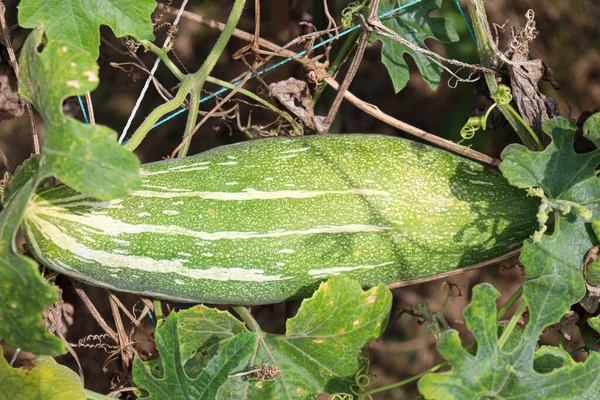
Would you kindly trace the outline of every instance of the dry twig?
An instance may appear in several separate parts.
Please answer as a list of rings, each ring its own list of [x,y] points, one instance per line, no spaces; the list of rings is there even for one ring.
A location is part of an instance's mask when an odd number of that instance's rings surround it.
[[[17,59],[11,42],[10,35],[6,25],[5,14],[6,8],[4,4],[0,1],[0,26],[6,45],[7,50],[9,54],[10,62],[17,78],[19,77],[19,69]],[[30,123],[35,154],[40,154],[40,150],[39,139],[35,119],[31,105],[28,101],[25,101]]]
[[[470,149],[465,148],[450,141],[429,133],[390,116],[384,113],[375,107],[361,100],[348,91],[343,96],[353,104],[370,115],[405,132],[446,149],[469,157],[493,166],[497,166],[500,160],[494,158]],[[314,71],[319,79],[325,79],[330,86],[336,90],[338,89],[339,85],[334,79],[330,77],[325,68],[319,63],[304,57],[297,57],[295,52],[291,51],[286,48],[289,44],[283,47],[264,39],[259,38],[259,42],[261,46],[278,54],[283,57],[289,57],[301,63],[310,71]],[[208,19],[186,11],[183,11],[182,17],[215,29],[223,30],[225,24]],[[254,36],[240,29],[235,28],[232,36],[248,41],[254,40]],[[173,9],[171,12],[175,13],[177,10]]]

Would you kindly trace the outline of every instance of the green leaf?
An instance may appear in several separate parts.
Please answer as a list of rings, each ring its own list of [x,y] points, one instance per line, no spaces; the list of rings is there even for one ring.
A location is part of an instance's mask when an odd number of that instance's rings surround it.
[[[503,151],[500,169],[511,184],[521,188],[538,187],[542,189],[550,202],[572,202],[584,207],[592,212],[594,218],[600,217],[600,183],[595,174],[595,168],[600,162],[600,151],[596,150],[583,154],[577,154],[573,149],[573,142],[576,129],[574,122],[565,118],[548,119],[543,125],[543,129],[553,140],[544,151],[534,152],[519,144],[511,144]],[[575,207],[572,211],[565,215],[555,211],[555,226],[553,236],[543,235],[540,241],[535,244],[531,239],[525,242],[521,257],[529,279],[551,274],[559,274],[564,280],[568,289],[568,297],[571,304],[576,302],[585,294],[585,288],[582,271],[585,254],[595,245],[597,240],[588,232],[592,225],[585,221]]]
[[[61,110],[63,100],[67,97],[86,93],[95,89],[98,83],[97,66],[88,53],[63,42],[52,41],[47,43],[41,53],[36,50],[42,41],[43,31],[38,29],[30,34],[23,47],[20,63],[19,92],[32,103],[40,113],[46,126],[46,135],[41,152],[47,156],[48,167],[57,178],[78,191],[91,194],[100,199],[107,199],[124,195],[141,184],[139,173],[139,161],[135,156],[119,146],[116,141],[116,132],[104,126],[84,124],[74,119],[65,117]]]
[[[81,48],[87,51],[92,55],[94,60],[98,58],[100,39],[100,25],[106,25],[110,27],[117,37],[132,36],[139,40],[143,39],[154,40],[152,31],[151,14],[156,6],[155,0],[22,0],[19,6],[18,20],[21,26],[27,28],[35,28],[44,24],[49,41],[58,40],[68,43],[73,47]]]
[[[577,154],[573,148],[573,144],[576,127],[572,121],[563,117],[546,120],[543,125],[543,130],[551,137],[552,141],[544,151],[536,152],[528,150],[525,146],[518,144],[511,144],[504,149],[501,156],[503,161],[500,165],[500,169],[512,185],[523,188],[534,187],[541,187],[549,199],[559,199],[577,202],[597,208],[600,201],[600,186],[594,172],[596,167],[600,161],[600,151],[594,151],[583,154]]]
[[[586,138],[594,143],[596,147],[600,147],[600,112],[598,112],[589,117],[584,124],[583,129],[583,134]]]
[[[597,393],[596,389],[600,367],[600,357],[594,353],[583,363],[556,362],[559,356],[554,354],[555,359],[551,368],[547,368],[548,373],[540,374],[534,367],[534,354],[539,336],[543,329],[553,323],[558,322],[569,306],[566,286],[558,275],[547,275],[524,283],[523,298],[530,310],[530,320],[524,332],[519,346],[509,351],[499,348],[496,323],[496,301],[500,293],[489,284],[478,284],[473,290],[473,300],[463,313],[468,327],[477,342],[477,354],[473,357],[462,345],[457,332],[453,330],[444,332],[438,343],[438,350],[452,364],[452,369],[446,372],[426,375],[419,382],[419,391],[428,399],[461,400],[491,398],[508,398],[516,400],[543,399],[591,398],[590,393]]]
[[[6,185],[2,193],[2,205],[6,206],[6,205],[14,194],[30,179],[36,174],[39,167],[40,155],[32,155],[32,156],[16,168],[15,172]]]
[[[18,368],[12,368],[4,358],[0,356],[0,400],[33,399],[38,400],[55,399],[83,400],[86,398],[78,376],[75,372],[64,366],[57,364],[51,357],[42,357],[32,360],[31,364],[26,367]]]
[[[594,244],[582,223],[571,223],[562,218],[558,219],[552,236],[544,235],[539,242],[535,243],[530,240],[525,240],[520,259],[526,269],[527,279],[553,274],[559,275],[567,285],[568,291],[567,295],[571,304],[580,300],[585,294],[585,284],[583,274],[583,262],[586,254]]]
[[[381,19],[382,23],[408,41],[417,46],[427,49],[425,42],[425,38],[434,38],[439,41],[446,42],[458,41],[459,37],[450,21],[443,18],[434,18],[430,17],[431,12],[439,8],[443,0],[425,0],[408,7],[391,16]],[[410,77],[409,67],[404,59],[404,52],[412,56],[424,79],[432,90],[436,90],[440,82],[442,70],[441,66],[429,58],[390,38],[373,34],[371,42],[378,40],[382,41],[382,62],[386,67],[391,78],[396,93],[402,90],[406,85]],[[385,13],[400,5],[407,4],[412,1],[406,0],[397,1],[379,1],[379,14]]]
[[[199,374],[200,372],[216,354],[223,343],[235,337],[238,333],[247,332],[245,325],[232,316],[230,313],[203,306],[197,306],[190,309],[179,312],[179,317],[181,321],[186,321],[179,326],[181,352],[186,372],[192,376]]]
[[[256,338],[249,332],[242,332],[224,343],[220,348],[218,353],[197,376],[192,377],[185,371],[183,366],[179,338],[178,326],[180,322],[178,313],[174,312],[169,315],[164,326],[155,331],[155,340],[161,357],[162,377],[156,377],[151,369],[151,365],[136,358],[133,369],[134,379],[137,385],[148,392],[148,396],[142,398],[147,400],[178,399],[213,399],[221,385],[228,379],[231,373],[252,351],[252,345]]]
[[[42,277],[35,262],[31,259],[18,253],[15,247],[15,237],[22,220],[25,208],[30,197],[47,175],[39,171],[35,176],[28,180],[12,198],[5,209],[0,214],[0,299],[2,306],[0,310],[0,337],[9,343],[26,351],[41,355],[56,355],[63,354],[66,350],[63,342],[48,332],[41,315],[45,309],[57,300],[57,294]]]
[[[600,316],[595,316],[597,317],[592,317],[587,320],[588,325],[599,333],[600,333]]]
[[[505,343],[503,349],[508,352],[509,352],[518,347],[519,344],[521,343],[524,330],[520,326],[515,326],[510,333]],[[500,337],[506,328],[506,325],[498,325],[498,337]]]
[[[561,348],[552,346],[542,346],[536,352],[534,356],[534,370],[539,373],[548,373],[556,369],[577,364],[566,351]]]
[[[363,363],[358,356],[363,346],[380,335],[385,328],[391,305],[391,294],[384,284],[363,293],[359,284],[346,278],[336,277],[322,285],[312,298],[304,301],[297,315],[287,321],[286,335],[275,335],[262,332],[248,332],[244,326],[230,314],[200,306],[178,313],[179,363],[185,362],[184,372],[191,377],[191,370],[202,375],[212,363],[219,363],[224,356],[223,349],[242,335],[250,335],[252,340],[246,344],[250,352],[239,362],[219,390],[216,399],[303,399],[322,392],[336,393],[343,392],[350,393],[350,387],[354,382],[354,376]],[[136,384],[149,391],[148,386],[137,379],[141,371],[134,369],[134,379]],[[150,372],[145,372],[144,379],[150,376]],[[165,356],[161,349],[161,359]]]

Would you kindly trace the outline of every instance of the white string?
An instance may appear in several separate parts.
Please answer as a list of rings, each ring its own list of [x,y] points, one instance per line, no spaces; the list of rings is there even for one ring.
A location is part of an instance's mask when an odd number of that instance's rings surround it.
[[[151,71],[138,98],[130,116],[119,138],[118,143],[121,144],[125,138],[128,130],[145,95],[148,88],[154,77],[154,74],[156,71],[160,62],[160,58],[157,58]],[[188,1],[189,0],[184,0],[180,8],[172,25],[177,25]],[[168,35],[163,45],[164,49],[169,43],[172,38]]]

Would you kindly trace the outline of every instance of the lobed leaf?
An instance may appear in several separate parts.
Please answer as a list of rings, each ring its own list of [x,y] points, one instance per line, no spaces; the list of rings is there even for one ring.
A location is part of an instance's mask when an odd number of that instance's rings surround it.
[[[57,294],[47,282],[42,278],[35,261],[18,253],[15,247],[15,237],[24,215],[25,208],[30,197],[46,175],[39,171],[25,183],[12,197],[0,214],[0,298],[3,305],[0,309],[0,337],[9,343],[26,351],[41,355],[58,355],[64,353],[66,349],[62,341],[48,332],[41,314],[50,305],[57,300]]]
[[[570,201],[590,210],[594,219],[600,218],[600,183],[595,173],[596,166],[600,163],[600,151],[596,150],[583,154],[577,154],[572,147],[576,128],[573,122],[565,118],[555,118],[544,122],[543,129],[553,140],[544,151],[534,152],[519,144],[511,144],[503,151],[500,169],[511,184],[520,188],[535,187],[542,188],[549,201]],[[585,254],[596,244],[597,239],[589,234],[591,226],[574,208],[570,213],[564,215],[555,211],[555,227],[552,235],[544,235],[539,242],[535,243],[531,240],[525,241],[521,257],[529,279],[556,273],[563,279],[568,289],[568,297],[571,304],[576,302],[586,293],[582,271]]]
[[[348,393],[362,362],[358,356],[360,350],[365,344],[378,337],[385,328],[391,305],[391,294],[384,284],[363,293],[359,284],[349,279],[337,277],[321,285],[312,298],[304,301],[297,315],[288,321],[286,335],[275,335],[262,332],[248,332],[242,324],[229,314],[202,306],[170,315],[165,326],[169,327],[169,340],[165,341],[164,329],[157,330],[157,342],[161,356],[161,365],[154,375],[149,370],[152,364],[138,361],[134,367],[134,381],[154,397],[168,389],[167,381],[174,382],[176,378],[190,386],[176,393],[191,393],[201,387],[198,382],[185,377],[197,375],[199,380],[213,365],[223,365],[231,346],[241,346],[241,340],[246,348],[235,353],[237,364],[230,370],[231,364],[227,364],[227,379],[223,381],[224,372],[219,375],[220,389],[216,392],[204,392],[205,398],[268,399],[303,399],[322,392],[336,393],[341,392]],[[178,321],[178,325],[173,323],[170,319]]]
[[[100,39],[100,25],[106,25],[110,27],[117,37],[132,36],[139,40],[143,39],[154,40],[152,28],[151,14],[156,6],[155,0],[22,0],[19,6],[18,20],[21,26],[27,28],[35,28],[42,25],[46,26],[47,36],[50,41],[59,40],[68,43],[72,47],[77,47],[85,50],[91,54],[94,60],[98,58]]]
[[[517,400],[536,399],[575,399],[594,398],[600,394],[598,390],[600,367],[600,357],[594,353],[583,363],[568,362],[563,354],[540,352],[535,352],[538,338],[544,328],[558,321],[569,307],[566,286],[558,275],[547,275],[525,282],[523,296],[530,311],[530,320],[516,349],[510,350],[499,348],[496,321],[496,300],[500,293],[489,284],[479,284],[473,290],[473,301],[464,309],[464,317],[477,343],[477,354],[473,355],[463,348],[457,332],[453,330],[444,332],[438,343],[438,350],[452,364],[452,369],[446,372],[426,375],[418,382],[419,391],[429,400],[461,400],[491,398],[508,398]],[[544,365],[540,357],[546,357]],[[554,359],[549,361],[548,354]]]
[[[438,9],[441,5],[442,0],[423,0],[380,20],[383,24],[416,46],[426,48],[425,39],[432,38],[442,42],[451,42],[458,41],[459,37],[450,21],[443,18],[436,18],[430,17],[431,12]],[[423,78],[432,90],[436,90],[440,82],[442,70],[441,66],[423,54],[415,51],[404,45],[388,37],[373,34],[371,42],[378,40],[382,42],[381,56],[382,62],[386,67],[391,78],[396,94],[405,87],[410,77],[409,67],[404,58],[405,53],[410,54],[422,74]],[[398,6],[411,3],[409,0],[402,0],[398,1],[379,1],[379,14],[387,12]]]
[[[161,358],[162,377],[156,377],[157,373],[151,370],[151,364],[143,362],[139,359],[135,360],[133,369],[134,379],[137,385],[146,390],[149,394],[142,399],[154,399],[159,400],[167,398],[175,400],[180,399],[211,399],[215,397],[218,390],[241,361],[251,353],[254,336],[249,332],[241,332],[220,346],[218,353],[197,376],[191,377],[184,369],[182,362],[178,328],[179,322],[179,315],[175,312],[169,315],[164,326],[156,330],[155,339]]]
[[[25,399],[47,400],[56,399],[85,400],[86,397],[77,374],[68,368],[59,364],[53,359],[49,357],[40,357],[31,361],[31,364],[21,368],[12,368],[4,358],[0,356],[0,400]]]
[[[116,132],[104,126],[84,124],[63,114],[61,108],[66,97],[89,92],[95,89],[98,83],[98,68],[89,54],[64,42],[49,41],[39,53],[37,49],[42,44],[43,30],[37,28],[30,35],[24,44],[20,61],[20,70],[19,83],[20,93],[32,103],[40,113],[46,126],[46,135],[41,152],[46,155],[48,166],[53,174],[60,180],[78,191],[91,194],[100,199],[108,199],[124,195],[130,190],[137,188],[141,182],[139,174],[139,162],[135,156],[119,146],[116,141]]]

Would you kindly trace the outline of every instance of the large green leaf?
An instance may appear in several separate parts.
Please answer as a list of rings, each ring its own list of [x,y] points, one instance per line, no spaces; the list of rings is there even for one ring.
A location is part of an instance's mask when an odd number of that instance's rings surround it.
[[[436,18],[430,17],[431,12],[440,8],[442,0],[425,0],[413,4],[390,16],[386,17],[381,20],[383,24],[413,44],[426,49],[425,39],[432,38],[444,42],[451,42],[458,41],[459,37],[450,21],[443,18]],[[373,34],[371,41],[380,40],[382,44],[382,61],[388,70],[396,93],[402,90],[406,85],[410,77],[409,67],[404,59],[404,54],[408,52],[414,60],[424,79],[432,89],[436,90],[440,82],[442,70],[441,66],[430,58],[390,38]],[[412,0],[401,0],[397,1],[379,1],[379,14],[387,12],[400,5],[412,3]]]
[[[475,357],[463,348],[457,331],[452,330],[444,332],[438,344],[438,350],[452,364],[452,369],[446,372],[426,375],[419,382],[419,390],[429,400],[463,400],[491,398],[498,399],[528,400],[533,399],[571,399],[598,398],[598,375],[600,371],[600,357],[594,353],[583,363],[574,363],[562,361],[558,355],[554,353],[550,368],[540,364],[539,355],[534,366],[534,354],[539,336],[544,328],[553,323],[558,322],[569,306],[566,284],[556,275],[548,275],[525,282],[523,295],[530,312],[530,320],[523,334],[521,342],[517,348],[510,351],[499,347],[496,323],[496,301],[500,293],[489,284],[478,284],[473,290],[473,301],[464,310],[465,320],[477,343],[477,352]],[[542,369],[547,373],[540,373],[535,369]]]
[[[116,132],[106,127],[98,125],[87,125],[64,115],[61,110],[63,101],[66,97],[89,92],[98,86],[98,68],[89,54],[64,42],[51,41],[46,44],[41,53],[36,50],[41,44],[43,32],[40,28],[31,33],[23,47],[20,63],[19,92],[34,105],[43,118],[46,128],[46,135],[41,152],[46,155],[49,169],[58,179],[77,190],[105,199],[121,196],[140,185],[139,162],[135,156],[119,146],[116,141]]]
[[[234,338],[239,333],[247,331],[243,323],[233,317],[230,313],[207,307],[201,306],[197,306],[190,309],[179,312],[179,319],[186,321],[179,326],[181,352],[185,367],[186,372],[193,376],[202,370],[216,354],[223,343]]]
[[[15,172],[10,178],[1,194],[1,203],[5,206],[8,202],[18,191],[23,186],[33,177],[36,175],[39,168],[40,155],[32,155],[32,156],[16,168]]]
[[[542,189],[550,202],[573,202],[588,209],[596,220],[600,215],[600,182],[596,176],[595,169],[600,162],[600,151],[596,150],[583,154],[577,154],[573,149],[573,142],[576,129],[574,122],[565,118],[548,119],[543,125],[543,129],[553,140],[544,151],[538,152],[530,151],[524,146],[517,144],[510,145],[503,151],[500,169],[511,184],[521,188],[538,187]],[[586,293],[582,272],[584,258],[586,254],[596,243],[596,238],[591,233],[590,225],[573,206],[572,212],[565,215],[555,211],[555,227],[552,235],[542,235],[540,242],[526,241],[521,256],[529,279],[550,274],[557,274],[563,279],[568,289],[568,297],[571,304],[576,302]]]
[[[37,358],[31,361],[31,365],[20,368],[12,368],[4,358],[0,356],[0,400],[14,400],[18,399],[39,400],[70,399],[68,400],[83,400],[86,398],[78,376],[75,372],[64,366],[58,364],[52,358],[46,357]]]
[[[252,351],[253,335],[249,332],[241,332],[222,344],[218,352],[202,370],[199,375],[192,377],[184,370],[179,340],[178,324],[185,323],[184,319],[180,320],[178,313],[171,313],[164,326],[156,330],[155,339],[160,354],[162,377],[157,377],[158,373],[151,370],[157,366],[136,359],[133,370],[135,383],[148,392],[148,396],[142,398],[150,400],[174,399],[214,399],[221,385],[228,379],[231,373]]]
[[[156,368],[156,364],[137,361],[134,367],[134,379],[136,384],[156,396],[168,386],[162,383],[160,376],[180,377],[182,371],[188,376],[198,376],[198,381],[213,363],[222,364],[226,349],[242,337],[248,352],[226,375],[224,368],[218,378],[222,385],[216,395],[210,396],[205,391],[206,399],[303,399],[322,392],[336,393],[349,391],[362,362],[358,356],[360,350],[365,344],[378,337],[385,328],[391,305],[391,294],[384,284],[363,293],[359,284],[346,278],[336,277],[321,286],[312,298],[304,301],[297,315],[288,321],[286,335],[275,335],[262,332],[248,332],[242,324],[229,314],[201,306],[170,315],[165,326],[170,326],[169,319],[177,319],[179,343],[175,339],[169,342],[169,350],[161,350],[164,334],[160,333],[157,340],[162,362],[158,371],[152,374],[152,367]],[[184,384],[192,386],[196,389],[187,388],[171,399],[186,399],[184,393],[190,393],[200,387],[193,379],[183,379]],[[170,354],[176,354],[177,362],[166,364],[164,359],[175,360]],[[185,363],[184,370],[178,370],[181,363]],[[221,382],[224,375],[227,381]],[[247,341],[247,334],[252,339]]]
[[[21,26],[27,28],[36,28],[44,23],[49,40],[59,40],[68,43],[73,47],[78,47],[86,50],[93,56],[94,60],[98,58],[100,39],[100,25],[108,25],[113,31],[117,37],[132,36],[139,40],[143,39],[154,40],[152,31],[151,14],[156,5],[155,0],[22,0],[19,6],[18,20]]]
[[[31,259],[18,253],[15,247],[15,237],[24,215],[25,208],[30,197],[46,175],[42,172],[37,172],[34,176],[27,180],[14,195],[0,214],[0,305],[0,337],[9,343],[26,351],[41,355],[58,355],[65,352],[65,347],[62,341],[48,332],[41,315],[43,311],[57,299],[57,294],[42,277],[35,262]]]

